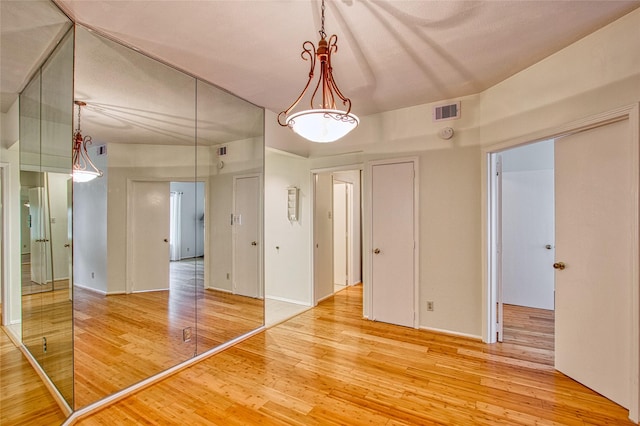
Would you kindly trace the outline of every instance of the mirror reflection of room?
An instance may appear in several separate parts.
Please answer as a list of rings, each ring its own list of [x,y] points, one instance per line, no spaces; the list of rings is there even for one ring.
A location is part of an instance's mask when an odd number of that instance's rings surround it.
[[[16,325],[9,327],[16,346],[16,363],[26,353],[21,365],[35,374],[29,379],[22,374],[24,389],[38,385],[43,401],[13,418],[56,423],[75,411],[264,326],[262,211],[264,139],[264,109],[84,28],[72,25],[52,2],[2,2],[2,10],[27,24],[24,33],[48,46],[35,61],[35,71],[25,71],[23,86],[15,102],[16,154],[14,159],[19,176],[20,252],[16,258],[18,281],[9,283],[22,300],[10,300],[8,310]],[[87,160],[97,168],[92,180],[81,178],[78,172]],[[36,25],[34,16],[46,21]]]
[[[264,314],[259,238],[261,227],[261,196],[263,109],[78,26],[76,35],[75,98],[85,103],[82,114],[82,131],[94,141],[88,152],[103,176],[86,183],[74,183],[75,407],[79,408],[264,325]],[[233,223],[228,217],[235,208],[244,221]],[[220,158],[220,146],[226,146],[225,160]],[[238,264],[246,259],[256,259],[250,264]],[[118,84],[103,84],[116,79]]]

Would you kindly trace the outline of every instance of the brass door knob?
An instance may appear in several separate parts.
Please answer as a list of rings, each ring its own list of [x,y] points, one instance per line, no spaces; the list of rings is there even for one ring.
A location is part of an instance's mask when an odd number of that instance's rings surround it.
[[[557,262],[553,264],[553,268],[561,270],[563,270],[567,267],[566,266],[564,262]]]
[[[168,242],[168,239],[166,238],[162,240],[165,242]]]
[[[378,254],[380,253],[380,249],[378,248],[377,248],[373,250],[374,254]]]
[[[256,241],[252,241],[251,244],[252,246],[256,246],[257,244],[257,242]]]
[[[71,244],[68,243],[64,244],[64,247],[70,247],[70,245]]]

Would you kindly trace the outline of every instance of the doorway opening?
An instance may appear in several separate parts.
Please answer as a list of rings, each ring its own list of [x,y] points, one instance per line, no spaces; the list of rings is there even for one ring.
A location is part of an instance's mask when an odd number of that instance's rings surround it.
[[[640,173],[638,163],[638,106],[634,105],[554,128],[545,133],[554,138],[554,242],[549,250],[543,242],[543,249],[554,252],[554,262],[549,265],[555,276],[553,366],[558,371],[628,409],[630,419],[637,420],[638,394],[637,386],[638,368],[638,252],[640,248],[638,229],[638,177]],[[503,245],[502,190],[502,154],[508,146],[503,143],[495,149],[487,148],[487,233],[486,322],[482,325],[485,342],[495,343],[498,339],[504,312],[498,312],[502,298],[503,261],[507,250]]]
[[[314,305],[348,287],[362,283],[362,169],[343,168],[313,172],[313,188],[314,192],[313,203],[313,288]]]
[[[550,266],[554,261],[555,242],[554,191],[554,139],[509,149],[493,155],[498,168],[496,176],[496,196],[500,201],[497,205],[500,220],[498,233],[501,237],[501,257],[498,286],[498,310],[499,314],[498,341],[529,346],[540,350],[543,355],[540,361],[553,366],[554,334],[554,315],[555,279],[553,270]]]
[[[181,285],[193,285],[193,278],[200,284],[204,283],[204,265],[205,207],[204,182],[170,182],[169,214],[170,290],[178,290]]]

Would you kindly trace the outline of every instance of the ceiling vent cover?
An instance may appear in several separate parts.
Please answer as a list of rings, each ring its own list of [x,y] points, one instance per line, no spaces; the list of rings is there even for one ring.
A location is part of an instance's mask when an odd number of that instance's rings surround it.
[[[460,118],[460,101],[433,107],[433,121],[435,122],[448,120],[452,120]]]

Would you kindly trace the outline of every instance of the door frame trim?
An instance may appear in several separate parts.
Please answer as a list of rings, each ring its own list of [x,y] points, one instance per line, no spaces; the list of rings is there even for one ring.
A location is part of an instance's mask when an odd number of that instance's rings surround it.
[[[209,206],[210,198],[208,195],[209,185],[208,180],[204,179],[172,178],[136,177],[129,177],[126,182],[126,226],[125,231],[126,235],[125,250],[126,261],[125,266],[125,279],[124,294],[132,294],[132,288],[133,273],[131,265],[133,265],[133,217],[133,185],[137,182],[174,182],[202,182],[204,185],[203,193],[204,197],[205,219],[205,234],[203,239],[205,264],[204,265],[204,277],[205,287],[209,279],[209,268],[206,263],[208,257],[208,245],[209,239],[207,230],[208,223],[207,212],[210,212]],[[107,278],[107,285],[106,294],[122,294],[122,292],[112,293],[109,290],[109,282]]]
[[[373,300],[373,295],[371,290],[372,276],[372,258],[371,254],[373,249],[371,243],[373,233],[372,212],[372,171],[374,166],[404,163],[413,163],[414,175],[413,187],[414,193],[414,210],[413,214],[414,238],[414,254],[413,258],[414,268],[414,313],[413,328],[419,328],[420,324],[420,294],[419,287],[420,279],[419,275],[420,257],[419,206],[419,184],[420,180],[419,173],[419,157],[415,156],[377,160],[367,162],[365,173],[363,177],[364,212],[363,223],[363,248],[362,252],[363,264],[364,282],[370,284],[364,287],[363,302],[367,302],[363,309],[365,318],[370,319]]]
[[[309,179],[310,187],[310,231],[310,264],[310,290],[310,306],[316,306],[321,300],[316,300],[315,291],[315,246],[316,242],[315,233],[315,199],[316,193],[315,176],[324,173],[330,173],[344,171],[352,171],[359,170],[361,173],[361,218],[362,238],[364,238],[365,231],[364,208],[363,203],[365,182],[364,184],[365,163],[348,164],[348,165],[310,169]],[[364,271],[364,257],[362,257],[363,269]],[[362,287],[366,289],[366,283]]]
[[[632,268],[632,285],[630,290],[631,316],[631,331],[630,401],[629,418],[637,424],[640,414],[640,268],[639,260],[640,250],[640,103],[634,103],[564,124],[484,147],[481,150],[482,157],[481,168],[482,174],[485,178],[481,180],[482,246],[482,339],[486,343],[496,343],[496,306],[495,257],[492,242],[494,229],[491,222],[495,220],[492,214],[490,201],[492,184],[492,154],[498,153],[506,149],[577,133],[623,120],[629,120],[632,156],[637,160],[632,162],[632,196],[635,207],[632,233],[634,239],[632,257],[634,261]]]

